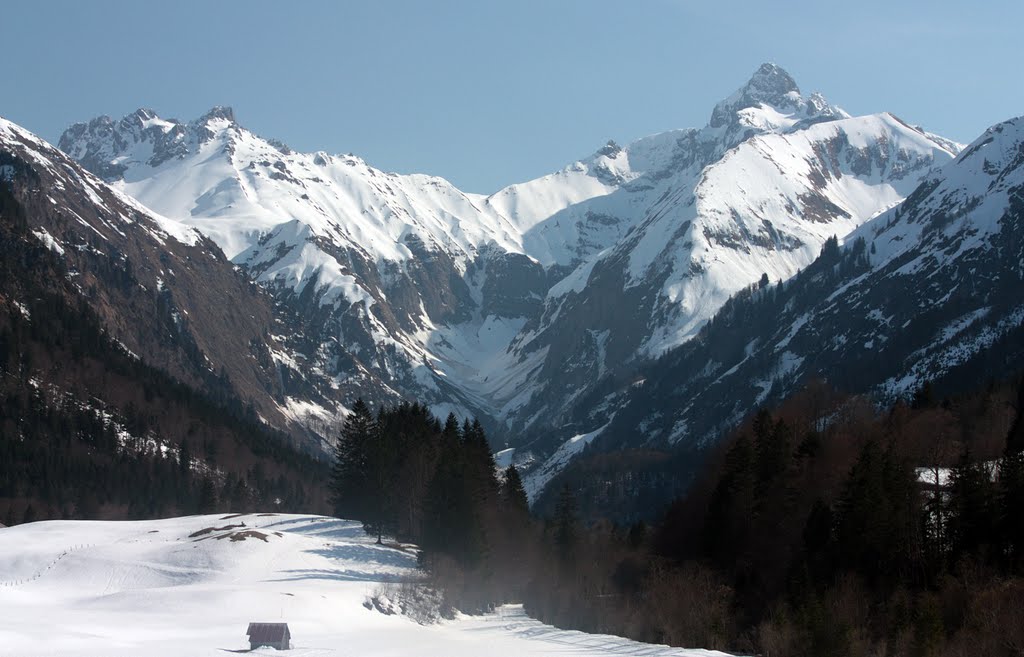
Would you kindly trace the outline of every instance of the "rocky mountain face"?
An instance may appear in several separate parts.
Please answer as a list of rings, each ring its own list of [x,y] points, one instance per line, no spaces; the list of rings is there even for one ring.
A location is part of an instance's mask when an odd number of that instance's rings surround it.
[[[902,201],[936,167],[951,160],[961,147],[885,114],[851,117],[816,93],[806,97],[783,69],[767,63],[741,88],[716,106],[705,128],[669,131],[620,146],[613,143],[556,173],[484,196],[464,193],[438,177],[383,173],[353,155],[303,154],[244,130],[224,107],[186,124],[142,110],[117,121],[104,117],[70,127],[60,140],[60,148],[113,186],[174,221],[209,236],[235,265],[275,299],[277,349],[269,350],[282,385],[314,392],[284,396],[281,413],[308,422],[337,416],[359,395],[381,403],[414,396],[436,411],[482,416],[500,442],[519,448],[519,462],[546,458],[568,438],[589,435],[609,423],[648,361],[692,340],[729,297],[766,277],[774,285],[811,264],[830,235],[842,236]]]
[[[116,122],[102,118],[70,128],[61,139],[61,148],[143,203],[211,236],[231,258],[299,320],[280,333],[301,358],[301,363],[278,359],[290,377],[304,377],[309,371],[329,378],[335,393],[331,400],[295,406],[295,412],[318,418],[338,415],[359,395],[384,403],[413,394],[442,409],[447,403],[465,412],[480,412],[473,398],[447,381],[427,343],[438,327],[472,323],[475,314],[528,312],[534,292],[518,274],[524,263],[513,229],[504,218],[481,210],[482,199],[468,196],[441,179],[424,176],[398,176],[375,170],[357,157],[294,153],[282,145],[264,140],[239,127],[228,109],[218,108],[188,125],[160,119],[143,109]]]
[[[627,376],[643,361],[690,340],[730,295],[765,277],[772,281],[787,279],[812,261],[829,235],[843,235],[910,192],[936,162],[948,161],[952,154],[889,115],[818,122],[790,133],[765,133],[747,138],[710,165],[697,161],[654,184],[655,200],[618,244],[600,253],[548,292],[543,314],[518,337],[517,347],[525,353],[548,348],[541,377],[543,389],[518,410],[519,418],[550,417],[564,424],[575,392],[584,394],[605,378]],[[615,408],[614,403],[579,427],[582,434],[603,425]]]
[[[813,379],[821,380],[847,392],[871,393],[883,402],[908,397],[927,382],[947,392],[962,391],[1024,368],[1024,239],[1024,117],[994,126],[943,167],[929,175],[903,203],[859,227],[841,245],[830,240],[814,263],[784,283],[752,286],[731,299],[694,339],[670,351],[640,374],[641,384],[630,388],[617,414],[593,444],[604,450],[647,444],[685,449],[703,448],[759,405],[779,402]]]
[[[65,265],[69,284],[96,314],[106,330],[131,356],[159,369],[192,388],[228,405],[246,407],[272,426],[308,440],[314,438],[284,412],[289,392],[316,399],[319,394],[312,385],[298,389],[284,384],[274,362],[288,351],[276,338],[280,314],[274,310],[273,300],[226,259],[217,245],[197,231],[156,214],[90,174],[67,155],[15,125],[0,119],[0,180],[17,204],[19,214],[27,218],[29,231]]]

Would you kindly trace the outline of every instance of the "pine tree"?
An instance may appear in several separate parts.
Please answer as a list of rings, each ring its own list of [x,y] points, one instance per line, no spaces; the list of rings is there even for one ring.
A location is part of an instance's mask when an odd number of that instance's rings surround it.
[[[990,500],[994,497],[991,483],[988,473],[983,465],[972,460],[969,450],[964,449],[958,462],[951,472],[948,530],[949,534],[948,541],[954,559],[965,554],[970,554],[990,542],[993,522]]]
[[[1011,568],[1024,567],[1024,522],[1020,518],[1021,509],[1024,509],[1024,380],[1018,388],[1017,413],[1016,418],[1007,435],[1007,440],[1000,466],[999,487],[999,506],[998,521],[999,533],[1004,553]]]
[[[452,415],[441,433],[437,466],[428,488],[426,504],[426,519],[422,546],[429,551],[445,553],[462,562],[468,560],[472,549],[470,536],[473,512],[469,483],[466,476],[466,457],[461,435]]]
[[[497,468],[484,430],[479,421],[474,419],[468,430],[464,430],[463,437],[463,444],[467,459],[468,474],[471,479],[472,494],[482,505],[492,504],[496,500],[500,485],[497,478]]]
[[[711,496],[703,532],[705,554],[723,565],[732,563],[738,555],[752,543],[751,529],[755,519],[757,479],[755,449],[749,437],[744,432],[726,452],[723,472]]]
[[[522,481],[518,471],[514,464],[510,464],[504,474],[504,481],[502,487],[502,501],[512,514],[523,518],[529,514],[529,504],[527,495]]]
[[[418,404],[404,404],[395,409],[382,411],[378,418],[378,430],[390,435],[397,458],[393,475],[400,483],[392,488],[393,504],[396,515],[395,534],[410,540],[420,542],[424,529],[426,492],[437,463],[439,439],[442,427],[425,406]],[[459,424],[455,421],[455,432]]]
[[[560,491],[553,518],[555,545],[559,556],[565,564],[570,560],[574,553],[578,537],[578,522],[576,501],[568,483],[565,483]]]
[[[873,439],[865,444],[857,461],[850,473],[844,486],[838,505],[837,537],[844,565],[855,570],[876,565],[882,557],[882,546],[885,530],[880,523],[887,522],[883,515],[886,501],[881,450]]]
[[[368,481],[367,468],[369,444],[376,424],[371,412],[362,399],[358,399],[353,406],[351,413],[347,416],[334,450],[334,463],[331,475],[330,490],[336,515],[343,518],[362,519],[366,510]]]
[[[200,485],[199,500],[199,511],[202,513],[210,513],[216,511],[217,503],[217,498],[216,489],[213,481],[208,477],[204,477]]]
[[[762,409],[755,418],[753,426],[755,442],[754,446],[757,462],[758,489],[762,495],[775,483],[783,478],[789,465],[789,460],[792,449],[792,432],[787,423],[782,419],[773,422],[771,415],[766,411]]]
[[[933,387],[930,381],[925,381],[920,388],[915,391],[910,405],[914,409],[922,409],[931,407],[935,405],[935,399]]]
[[[459,442],[461,439],[461,435],[458,420],[454,413],[449,413],[446,419],[442,433],[443,440],[448,441],[454,444]]]
[[[379,420],[369,434],[365,449],[365,464],[366,486],[362,521],[366,532],[376,536],[376,542],[381,545],[384,534],[393,532],[397,524],[396,488],[400,483],[397,478],[399,458],[399,452],[395,433],[381,430]]]
[[[843,488],[837,510],[836,537],[839,556],[843,565],[873,581],[883,578],[910,575],[917,560],[921,542],[919,533],[923,523],[919,515],[920,504],[917,481],[913,471],[891,451],[882,450],[874,440],[869,440],[865,445]]]
[[[179,450],[178,463],[180,472],[183,476],[187,476],[190,471],[192,457],[188,441],[187,439],[182,441]]]

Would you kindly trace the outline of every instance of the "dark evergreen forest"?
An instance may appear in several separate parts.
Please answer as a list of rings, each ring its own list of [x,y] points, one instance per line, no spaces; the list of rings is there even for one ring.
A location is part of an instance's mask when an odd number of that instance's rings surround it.
[[[503,602],[523,601],[531,615],[560,627],[628,636],[643,641],[765,655],[1020,655],[1024,642],[1019,612],[1024,606],[1024,534],[1019,512],[1024,498],[1024,386],[993,384],[978,392],[937,401],[927,385],[909,402],[880,410],[864,397],[845,396],[816,383],[775,409],[762,409],[706,458],[702,476],[653,523],[618,524],[581,513],[576,486],[567,478],[556,492],[550,514],[531,516],[516,468],[497,473],[480,425],[449,418],[444,424],[414,403],[373,413],[361,403],[346,421],[332,479],[337,515],[362,519],[370,535],[419,543],[431,584],[442,592],[446,608],[478,613]]]
[[[655,524],[623,526],[597,521],[565,546],[549,536],[550,555],[531,576],[525,599],[529,612],[555,625],[625,635],[651,642],[769,655],[1020,655],[1024,649],[1024,578],[1024,521],[1024,386],[992,385],[981,391],[937,401],[926,385],[911,402],[879,411],[865,398],[844,396],[814,385],[772,411],[764,408],[720,445],[689,492],[675,501]],[[572,496],[567,484],[561,496]]]

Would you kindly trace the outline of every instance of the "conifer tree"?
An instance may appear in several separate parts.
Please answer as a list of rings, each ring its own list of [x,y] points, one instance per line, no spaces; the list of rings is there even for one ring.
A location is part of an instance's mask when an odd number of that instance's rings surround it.
[[[191,466],[191,458],[192,458],[188,439],[182,441],[179,450],[178,460],[179,470],[183,477],[189,474]]]
[[[453,416],[449,416],[442,434],[441,445],[437,470],[430,487],[428,506],[432,525],[428,542],[453,557],[465,567],[475,567],[486,560],[489,548],[486,522],[497,501],[498,485],[494,462],[485,433],[479,421],[465,420],[457,436],[454,429],[457,425]]]
[[[527,495],[521,478],[517,469],[514,464],[510,464],[504,474],[504,481],[502,487],[502,500],[506,507],[516,516],[524,517],[529,514],[529,504]]]
[[[210,513],[215,511],[217,506],[217,496],[215,486],[212,480],[208,477],[204,477],[200,485],[199,500],[198,504],[200,513]]]
[[[921,538],[919,534],[922,523],[919,515],[921,507],[916,479],[912,470],[891,451],[881,449],[875,440],[869,440],[865,445],[844,486],[837,509],[836,537],[842,564],[874,581],[878,578],[909,574],[914,560],[920,560]]]
[[[845,484],[838,504],[837,539],[844,565],[856,569],[867,567],[878,563],[883,549],[883,538],[886,532],[882,525],[888,521],[883,517],[886,498],[881,450],[875,440],[869,440],[862,449],[858,460],[852,469]]]
[[[331,476],[330,488],[336,515],[345,518],[362,519],[366,511],[368,482],[367,468],[369,444],[375,428],[375,421],[369,409],[362,399],[358,399],[353,406],[351,413],[347,416],[334,450],[334,463]]]
[[[956,466],[952,469],[950,481],[950,498],[948,520],[949,535],[948,543],[951,547],[953,559],[972,552],[990,542],[992,525],[992,510],[990,501],[994,496],[988,473],[983,465],[972,460],[969,449],[964,449]]]
[[[397,524],[397,501],[396,488],[399,484],[397,476],[400,455],[395,433],[381,430],[379,418],[377,424],[371,429],[365,451],[365,464],[366,486],[363,501],[363,524],[366,532],[376,536],[378,545],[382,543],[383,535],[394,531]]]
[[[999,535],[1003,546],[1003,550],[1011,567],[1016,568],[1024,566],[1024,522],[1020,518],[1021,509],[1024,509],[1024,380],[1018,388],[1017,413],[1015,420],[1008,433],[1003,457],[1001,461],[999,480]]]
[[[424,530],[423,543],[426,549],[448,554],[461,562],[468,560],[472,551],[471,530],[473,511],[469,482],[466,476],[467,462],[462,435],[458,428],[454,416],[450,415],[441,434],[437,467],[428,488],[426,504],[426,522]]]
[[[781,418],[774,422],[770,414],[766,410],[762,409],[755,418],[753,426],[757,464],[758,491],[763,494],[772,484],[780,480],[785,475],[791,451],[792,432],[787,423]]]
[[[711,496],[703,533],[705,554],[722,563],[730,563],[738,553],[751,543],[750,529],[755,516],[757,482],[755,449],[748,435],[743,433],[726,452],[723,472]]]
[[[463,443],[468,461],[468,474],[471,479],[472,493],[480,503],[487,505],[495,501],[499,488],[499,483],[497,477],[497,468],[484,429],[478,420],[474,420],[467,431],[463,433]]]
[[[576,501],[568,483],[565,483],[560,491],[553,518],[555,544],[559,555],[563,562],[568,562],[573,555],[578,537],[578,522]]]

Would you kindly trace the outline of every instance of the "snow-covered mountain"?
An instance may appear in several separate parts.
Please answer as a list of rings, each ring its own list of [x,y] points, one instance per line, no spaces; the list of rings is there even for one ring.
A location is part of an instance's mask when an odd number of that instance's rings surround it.
[[[624,445],[624,435],[651,444],[697,446],[707,443],[759,405],[781,400],[811,379],[822,379],[847,392],[873,392],[879,400],[907,397],[928,381],[949,390],[980,385],[1024,367],[1024,145],[1023,117],[996,125],[961,152],[957,158],[931,174],[903,203],[866,223],[846,238],[844,247],[829,245],[817,261],[784,284],[751,289],[730,301],[696,339],[671,352],[644,372],[644,383],[632,389],[614,420],[598,440],[606,449]]]
[[[564,226],[583,227],[597,223],[616,234],[587,251],[579,248],[575,269],[548,290],[540,318],[525,325],[513,344],[518,366],[535,367],[529,396],[506,390],[501,413],[518,432],[545,433],[555,440],[587,435],[608,423],[618,404],[604,393],[623,389],[614,381],[631,379],[641,363],[691,339],[729,296],[766,276],[772,281],[788,278],[812,261],[829,235],[842,235],[904,199],[935,166],[950,160],[961,147],[883,114],[852,118],[817,95],[803,97],[791,78],[777,66],[764,65],[746,85],[716,107],[706,128],[672,132],[640,140],[624,149],[606,148],[599,155],[601,167],[584,164],[588,171],[615,172],[620,186],[607,194],[575,204],[530,229],[526,238]],[[588,244],[564,234],[564,244]],[[589,411],[583,421],[575,410],[584,407]],[[514,192],[503,189],[494,199]]]
[[[282,315],[273,308],[273,301],[226,260],[217,245],[194,229],[157,214],[87,172],[64,153],[16,125],[0,118],[0,185],[10,201],[0,212],[6,222],[25,221],[27,230],[57,258],[66,270],[66,281],[36,281],[25,289],[43,288],[62,296],[66,288],[79,297],[71,304],[86,303],[104,325],[104,329],[133,356],[172,375],[177,380],[228,405],[250,408],[278,429],[298,429],[288,411],[289,393],[317,399],[316,386],[289,386],[274,366],[274,358],[288,358],[287,346],[275,338]],[[27,279],[38,274],[28,262],[18,273]],[[65,317],[34,317],[29,322],[63,322]],[[20,299],[0,299],[7,303],[20,303]]]
[[[716,106],[705,128],[670,131],[620,146],[613,143],[556,173],[483,196],[462,193],[441,178],[383,173],[354,156],[297,153],[239,127],[230,109],[217,108],[196,121],[182,124],[143,109],[118,121],[103,117],[69,128],[59,146],[92,171],[160,213],[207,234],[300,321],[288,334],[289,348],[307,361],[281,364],[292,377],[315,371],[330,379],[340,401],[306,407],[327,414],[341,409],[355,393],[388,400],[413,395],[442,413],[452,410],[486,416],[503,439],[519,445],[547,432],[585,434],[608,422],[614,405],[591,426],[565,427],[572,407],[613,377],[630,376],[643,362],[692,338],[730,295],[763,277],[786,279],[811,262],[829,235],[843,235],[901,201],[933,167],[951,159],[960,147],[884,114],[853,118],[817,94],[805,96],[783,69],[767,63],[741,88]]]
[[[484,281],[475,285],[471,266],[494,262],[497,269],[505,255],[521,253],[519,232],[503,217],[488,209],[483,198],[467,196],[442,179],[425,176],[399,176],[378,171],[356,157],[293,153],[283,145],[265,140],[238,126],[228,108],[216,108],[198,120],[186,124],[160,119],[145,109],[114,122],[104,117],[70,128],[61,139],[61,148],[135,198],[213,237],[231,259],[297,311],[305,324],[291,331],[309,338],[304,350],[313,368],[327,372],[337,387],[389,401],[414,392],[439,405],[451,396],[441,392],[428,340],[438,327],[465,323],[495,295]],[[379,377],[387,383],[384,390],[366,391],[367,380]],[[496,294],[508,296],[505,286]]]

